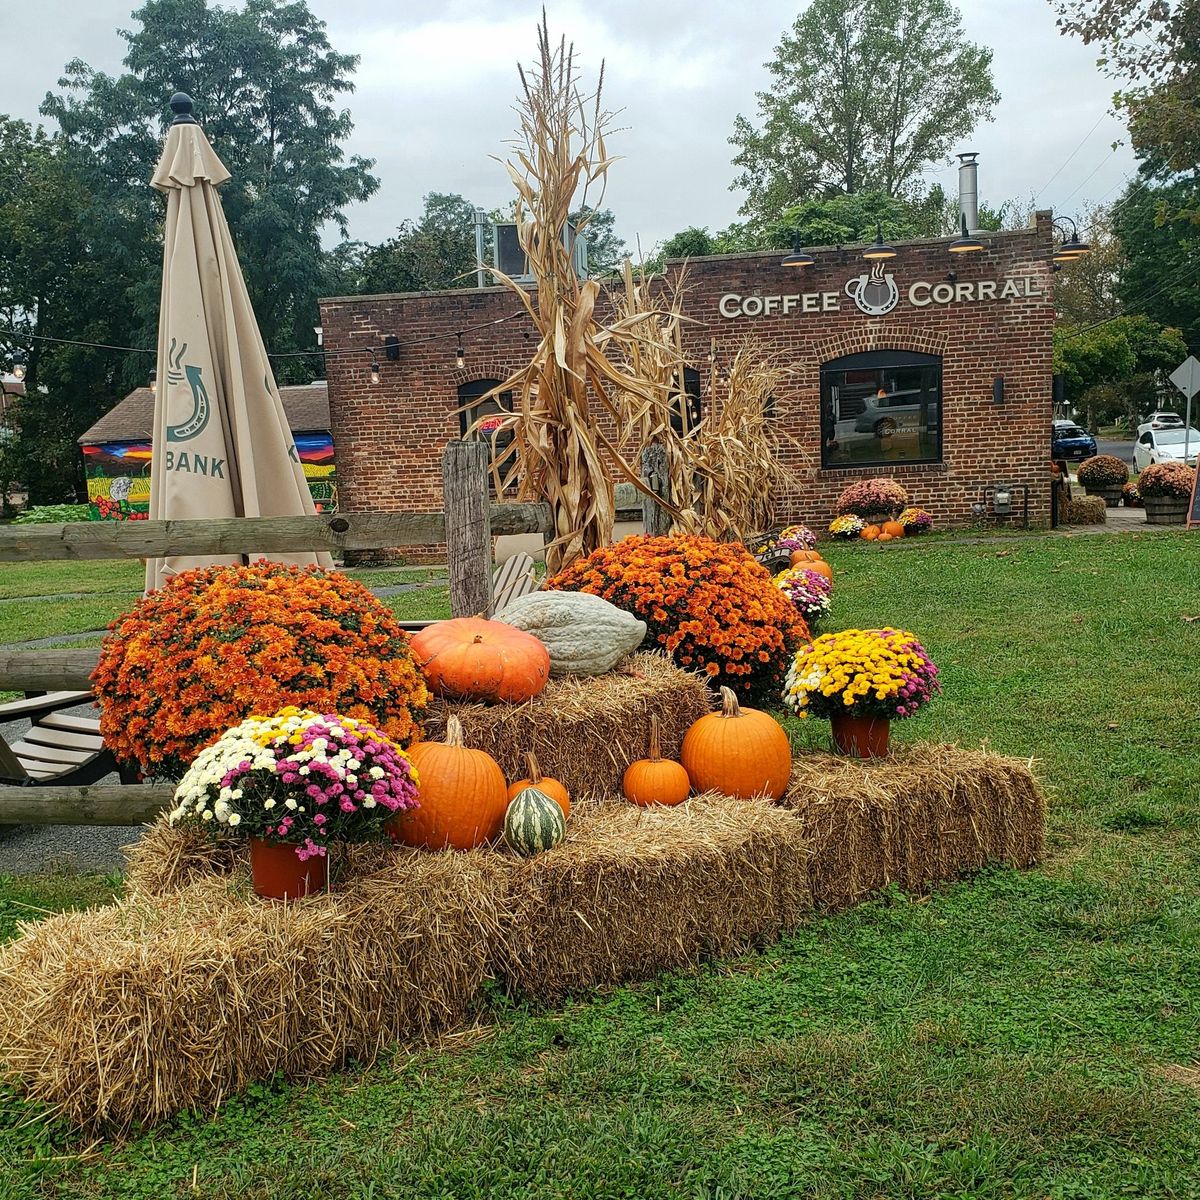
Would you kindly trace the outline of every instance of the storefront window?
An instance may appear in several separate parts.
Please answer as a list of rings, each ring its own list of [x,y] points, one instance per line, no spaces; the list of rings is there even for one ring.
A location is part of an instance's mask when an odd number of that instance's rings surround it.
[[[840,358],[824,364],[821,371],[822,465],[826,467],[941,462],[941,358],[907,351],[879,351]]]
[[[507,391],[486,399],[479,399],[494,389],[500,381],[492,379],[478,379],[461,385],[458,389],[458,398],[461,434],[464,438],[468,436],[468,431],[479,418],[484,418],[484,423],[469,436],[484,439],[489,449],[489,464],[501,459],[514,438],[512,429],[498,429],[504,415],[512,411],[512,393]],[[507,470],[508,462],[502,462],[502,474]],[[492,478],[491,483],[493,493],[496,486]]]

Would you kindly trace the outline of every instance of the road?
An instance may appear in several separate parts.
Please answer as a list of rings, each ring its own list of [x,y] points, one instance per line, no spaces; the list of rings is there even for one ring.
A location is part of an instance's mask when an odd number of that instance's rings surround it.
[[[1097,438],[1097,449],[1099,454],[1111,455],[1119,458],[1132,468],[1134,464],[1134,440],[1113,440]]]

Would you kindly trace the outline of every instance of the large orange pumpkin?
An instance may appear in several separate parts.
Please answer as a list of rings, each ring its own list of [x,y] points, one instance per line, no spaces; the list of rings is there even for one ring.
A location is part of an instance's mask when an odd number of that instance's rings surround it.
[[[571,809],[570,799],[568,790],[562,782],[554,778],[542,775],[539,763],[534,751],[526,751],[528,777],[509,784],[507,791],[507,798],[510,802],[525,788],[532,787],[555,800],[563,810],[564,817],[569,817]]]
[[[793,551],[790,557],[790,565],[795,566],[807,563],[823,561],[821,554],[815,550],[802,549]]]
[[[889,520],[882,525],[882,532],[890,534],[892,538],[902,538],[905,534],[905,527],[895,520]]]
[[[412,652],[423,669],[430,688],[437,694],[453,698],[492,702],[520,703],[537,695],[544,689],[550,673],[549,651],[535,636],[502,622],[469,617],[436,622],[417,633],[411,640]]]
[[[681,760],[697,792],[713,791],[739,798],[766,796],[777,801],[787,788],[791,770],[791,754],[787,734],[769,714],[749,708],[740,708],[733,690],[721,687],[722,709],[698,719],[688,730],[683,740]]]
[[[688,773],[679,762],[662,758],[658,718],[651,714],[649,741],[649,757],[632,762],[624,772],[622,787],[625,798],[633,804],[644,807],[655,805],[677,805],[687,798],[691,789]]]
[[[833,574],[830,566],[825,560],[820,560],[815,562],[810,562],[803,564],[805,569],[812,570],[823,576],[832,583],[833,581]]]
[[[467,850],[496,838],[500,833],[508,802],[504,775],[497,762],[484,751],[465,747],[462,726],[457,716],[449,715],[444,742],[422,741],[411,746],[407,752],[418,777],[418,807],[398,814],[387,823],[394,838],[406,845],[437,850],[451,848]]]

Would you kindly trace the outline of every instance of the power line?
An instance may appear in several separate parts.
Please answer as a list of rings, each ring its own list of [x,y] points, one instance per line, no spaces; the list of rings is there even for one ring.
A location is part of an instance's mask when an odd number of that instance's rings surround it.
[[[1047,182],[1034,196],[1034,203],[1043,194],[1082,148],[1103,121],[1108,114],[1106,109],[1097,119],[1093,126],[1058,168]]]

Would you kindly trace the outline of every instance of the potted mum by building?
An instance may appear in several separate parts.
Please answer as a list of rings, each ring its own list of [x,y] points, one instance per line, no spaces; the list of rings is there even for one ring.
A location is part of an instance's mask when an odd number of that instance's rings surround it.
[[[1148,466],[1138,477],[1137,485],[1146,514],[1146,522],[1156,524],[1181,524],[1186,521],[1189,504],[1195,481],[1195,470],[1181,463],[1155,463]]]
[[[840,753],[864,759],[887,756],[891,720],[912,717],[940,691],[937,668],[913,633],[890,628],[866,630],[852,629],[820,636],[797,652],[788,671],[783,696],[786,706],[803,719],[812,716],[830,718],[834,747]]]
[[[168,822],[197,824],[213,833],[249,838],[253,885],[257,894],[276,899],[296,899],[327,887],[329,844],[384,839],[386,820],[398,812],[417,807],[418,776],[408,755],[374,725],[353,718],[287,707],[272,717],[250,716],[197,755],[178,786]]]
[[[1082,461],[1078,469],[1078,479],[1087,494],[1101,497],[1107,507],[1117,507],[1121,499],[1123,486],[1129,481],[1129,472],[1125,463],[1120,459],[1111,455],[1096,455]]]
[[[839,496],[835,508],[838,516],[854,515],[868,522],[873,522],[894,517],[899,512],[909,506],[910,500],[908,492],[899,482],[891,478],[875,478],[856,482],[847,487]]]

